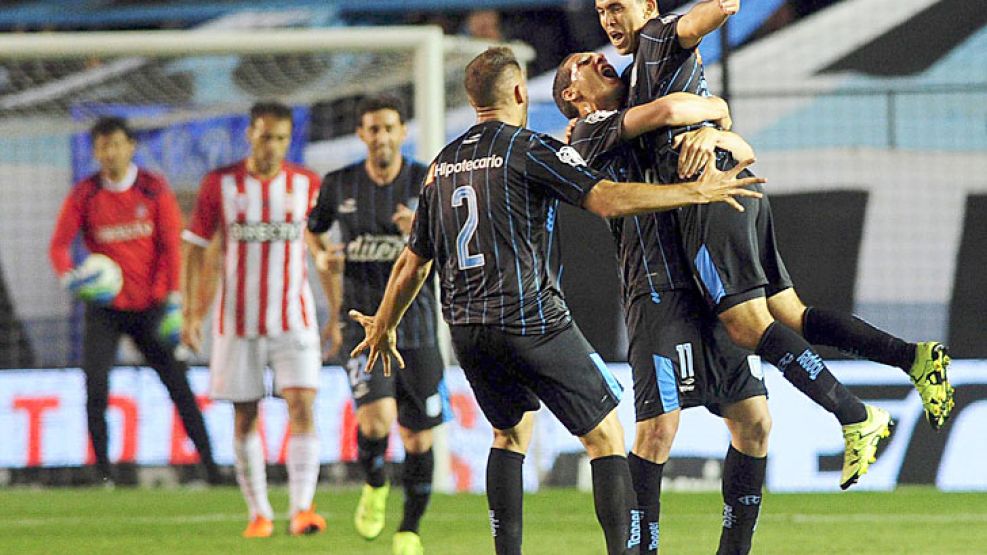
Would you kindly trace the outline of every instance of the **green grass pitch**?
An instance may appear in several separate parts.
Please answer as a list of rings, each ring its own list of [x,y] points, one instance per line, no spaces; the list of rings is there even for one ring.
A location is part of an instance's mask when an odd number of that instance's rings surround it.
[[[278,518],[275,537],[265,540],[243,540],[238,536],[246,521],[243,502],[236,488],[192,489],[0,489],[0,554],[64,554],[111,553],[115,554],[302,553],[390,555],[390,536],[400,519],[401,489],[393,490],[388,508],[388,528],[374,543],[358,538],[350,523],[358,494],[356,490],[332,491],[323,484],[317,496],[318,511],[328,518],[329,528],[327,534],[298,538],[287,536],[285,518]],[[836,494],[766,494],[753,552],[757,554],[842,554],[865,555],[898,554],[946,555],[987,553],[987,494],[944,494],[928,488],[904,488],[892,493],[851,492]],[[598,555],[604,553],[602,535],[594,517],[591,495],[571,490],[546,490],[525,496],[525,554]],[[493,550],[487,522],[484,496],[465,495],[435,495],[421,528],[427,555],[491,554]],[[714,554],[720,527],[720,499],[717,493],[667,493],[663,496],[662,554]],[[276,511],[283,511],[288,501],[284,488],[274,488],[270,497]]]

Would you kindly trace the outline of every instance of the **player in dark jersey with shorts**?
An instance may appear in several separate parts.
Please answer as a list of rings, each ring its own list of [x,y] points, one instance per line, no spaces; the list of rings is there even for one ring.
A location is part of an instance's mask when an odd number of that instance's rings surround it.
[[[676,256],[676,267],[688,267],[680,248],[663,254],[658,236],[646,232],[658,213],[609,220],[617,245],[622,281],[622,295],[630,340],[629,359],[633,371],[637,425],[634,445],[628,460],[644,521],[641,553],[658,552],[661,478],[678,426],[681,409],[702,405],[724,419],[731,432],[731,444],[724,461],[723,480],[724,507],[732,507],[721,531],[720,553],[749,553],[757,517],[765,471],[770,418],[759,358],[733,344],[714,314],[708,309],[694,284],[658,289],[647,279],[659,256]],[[593,168],[612,175],[649,175],[648,157],[641,157],[631,141],[662,126],[689,124],[707,119],[730,119],[724,101],[681,92],[624,110],[626,88],[603,55],[589,52],[569,55],[558,68],[552,93],[561,111],[569,118],[579,118],[572,130],[570,142]],[[754,157],[751,148],[735,134],[713,130],[723,147],[744,159]],[[734,512],[732,499],[747,499],[745,510]]]
[[[614,410],[622,389],[573,323],[559,288],[558,202],[566,202],[604,216],[639,213],[726,198],[696,198],[696,184],[662,194],[662,189],[639,183],[617,184],[587,168],[575,150],[549,137],[526,130],[528,95],[521,68],[508,48],[490,48],[466,66],[466,90],[480,122],[444,148],[429,169],[408,247],[397,261],[382,302],[375,316],[352,313],[368,332],[357,351],[370,348],[369,361],[382,357],[387,370],[393,357],[402,363],[396,348],[396,325],[424,282],[434,259],[441,286],[444,318],[451,325],[454,347],[480,406],[496,431],[487,468],[487,494],[497,554],[516,554],[521,552],[521,464],[531,435],[532,415],[542,400],[569,430],[581,439],[592,461],[595,506],[610,553],[637,553],[640,531],[623,446],[623,432]],[[709,168],[705,181],[732,177]]]
[[[748,209],[739,215],[733,211],[684,209],[679,213],[686,256],[706,296],[735,343],[751,349],[774,364],[794,386],[837,417],[843,426],[846,448],[841,485],[845,489],[866,472],[880,438],[888,434],[891,421],[886,411],[864,405],[834,378],[807,341],[835,347],[875,361],[899,367],[908,372],[922,397],[928,419],[935,429],[942,425],[952,408],[952,391],[944,372],[949,360],[941,343],[929,342],[911,345],[849,315],[803,305],[796,294],[776,246],[769,201],[765,198],[754,201],[739,200]],[[634,106],[674,92],[708,93],[702,66],[696,47],[702,38],[740,8],[737,0],[704,1],[683,16],[658,17],[655,0],[596,0],[601,25],[619,52],[635,56],[627,72],[629,105]],[[694,173],[701,161],[683,162],[675,151],[676,136],[689,128],[669,128],[647,135],[640,145],[642,155],[654,157],[660,183],[669,183]],[[719,167],[729,167],[733,159],[722,150],[710,151]]]
[[[379,303],[395,260],[404,246],[425,174],[424,165],[401,156],[400,148],[407,135],[402,102],[394,96],[383,95],[365,98],[358,106],[358,136],[367,145],[369,158],[326,175],[307,226],[315,233],[325,233],[336,224],[340,247],[319,242],[318,268],[330,306],[330,315],[323,334],[328,344],[327,355],[334,356],[342,347],[348,354],[363,337],[362,328],[353,322],[341,327],[339,315],[348,310],[373,311]],[[384,461],[390,431],[396,417],[406,453],[401,481],[405,489],[404,516],[393,541],[393,553],[400,555],[422,552],[419,523],[430,498],[433,471],[432,428],[444,422],[443,363],[436,339],[436,307],[433,289],[429,284],[410,307],[398,331],[398,342],[410,370],[396,375],[366,372],[366,356],[350,358],[346,364],[358,420],[358,458],[367,480],[353,521],[359,534],[367,539],[375,539],[383,529],[388,489]],[[333,260],[337,248],[343,263]]]

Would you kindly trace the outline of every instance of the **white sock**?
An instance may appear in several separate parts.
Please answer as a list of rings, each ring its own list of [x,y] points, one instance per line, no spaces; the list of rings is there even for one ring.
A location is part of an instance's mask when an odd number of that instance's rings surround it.
[[[320,467],[319,452],[319,440],[317,434],[309,435],[291,435],[288,440],[286,463],[288,477],[291,514],[310,509],[317,485]]]
[[[268,498],[266,476],[266,464],[263,454],[263,447],[258,433],[254,432],[243,439],[234,439],[235,471],[237,482],[248,506],[251,520],[259,515],[269,519],[273,520],[273,511]]]

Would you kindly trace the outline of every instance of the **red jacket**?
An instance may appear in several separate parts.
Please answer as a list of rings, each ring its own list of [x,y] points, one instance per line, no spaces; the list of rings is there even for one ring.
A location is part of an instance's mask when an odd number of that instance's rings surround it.
[[[84,242],[90,252],[107,255],[120,265],[123,276],[122,290],[111,305],[114,309],[135,311],[148,309],[162,302],[169,292],[179,290],[181,214],[174,194],[161,176],[139,169],[134,184],[124,192],[115,192],[103,188],[98,173],[77,183],[62,205],[48,253],[55,271],[60,277],[73,268],[70,247],[77,234],[81,231]]]

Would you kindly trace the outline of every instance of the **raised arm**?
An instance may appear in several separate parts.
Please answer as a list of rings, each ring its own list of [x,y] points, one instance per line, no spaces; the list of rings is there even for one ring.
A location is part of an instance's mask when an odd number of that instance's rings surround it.
[[[750,159],[723,173],[715,167],[714,160],[710,159],[702,175],[697,181],[670,185],[659,185],[640,183],[617,183],[605,180],[601,181],[587,194],[583,203],[583,208],[603,217],[608,218],[641,214],[672,209],[693,204],[706,204],[712,202],[726,202],[739,211],[743,211],[742,206],[732,197],[739,196],[761,198],[761,194],[744,187],[767,181],[762,178],[751,178],[737,179],[737,174],[755,161]]]
[[[383,297],[375,315],[370,317],[351,309],[350,316],[364,327],[366,338],[352,351],[351,356],[355,357],[361,352],[369,349],[366,370],[371,371],[378,357],[382,358],[384,373],[389,376],[391,369],[391,355],[395,358],[400,368],[404,368],[404,362],[396,347],[396,331],[401,319],[426,281],[433,262],[418,255],[409,248],[405,247],[393,266]]]
[[[678,20],[676,28],[680,46],[686,49],[695,48],[705,36],[721,26],[729,16],[738,13],[740,6],[740,0],[707,0],[698,4]]]
[[[690,93],[676,92],[628,110],[624,116],[622,139],[627,140],[635,138],[647,132],[662,128],[689,125],[705,121],[716,121],[729,117],[729,112],[726,102],[718,97],[703,97]]]

